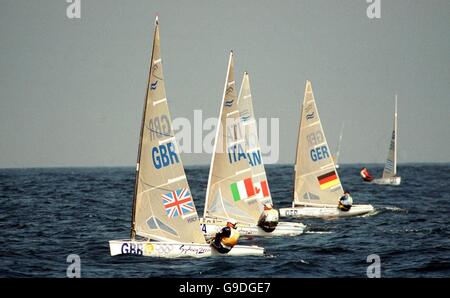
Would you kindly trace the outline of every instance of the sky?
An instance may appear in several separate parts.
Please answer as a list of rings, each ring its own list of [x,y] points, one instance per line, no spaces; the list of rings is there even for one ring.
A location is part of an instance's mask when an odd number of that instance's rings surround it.
[[[135,165],[144,98],[146,87],[155,16],[160,15],[161,47],[167,95],[172,118],[183,117],[193,120],[194,110],[202,110],[203,118],[218,117],[225,78],[229,51],[234,50],[236,78],[239,83],[244,71],[249,71],[256,118],[279,118],[279,157],[277,163],[285,164],[294,162],[300,112],[306,80],[311,80],[323,127],[331,149],[335,149],[342,123],[344,127],[340,163],[384,163],[392,129],[394,94],[398,94],[398,163],[429,162],[450,162],[450,1],[446,0],[381,0],[380,18],[370,19],[366,12],[369,5],[365,0],[216,1],[81,0],[81,19],[69,19],[66,14],[68,3],[64,0],[0,0],[0,167],[129,166]],[[207,153],[183,153],[182,158],[185,165],[208,165],[212,157]]]

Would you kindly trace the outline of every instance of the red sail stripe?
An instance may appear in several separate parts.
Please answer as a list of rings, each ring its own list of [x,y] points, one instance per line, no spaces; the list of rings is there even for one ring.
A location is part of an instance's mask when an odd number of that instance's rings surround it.
[[[245,188],[246,188],[247,196],[250,197],[254,195],[255,195],[255,191],[253,183],[251,178],[248,178],[244,180]]]
[[[263,194],[263,197],[267,197],[269,196],[269,192],[267,182],[268,181],[265,180],[261,181],[261,186]]]
[[[175,197],[175,201],[168,204],[163,205],[167,208],[169,208],[175,206],[191,201],[191,198],[181,199],[183,200],[177,200]]]

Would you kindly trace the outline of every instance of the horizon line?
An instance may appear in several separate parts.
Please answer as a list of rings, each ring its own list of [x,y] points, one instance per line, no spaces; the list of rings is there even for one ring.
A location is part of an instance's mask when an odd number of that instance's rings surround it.
[[[62,166],[54,165],[56,166],[49,165],[47,166],[18,166],[4,167],[0,167],[0,170],[17,169],[21,170],[32,169],[86,169],[103,168],[107,169],[114,168],[135,168],[135,165],[117,165],[113,166],[101,165],[82,165],[78,166],[74,165],[66,165]],[[397,163],[397,165],[431,165],[435,164],[440,165],[450,164],[450,160],[445,162],[407,162]],[[366,163],[360,162],[358,163],[339,163],[340,166],[347,165],[359,165],[363,164],[368,165],[384,165],[384,163],[368,162]],[[265,167],[282,166],[294,166],[294,163],[278,163],[274,164],[264,164]],[[193,165],[184,165],[185,168],[196,167],[207,167],[211,164],[196,164],[198,165],[191,164]]]

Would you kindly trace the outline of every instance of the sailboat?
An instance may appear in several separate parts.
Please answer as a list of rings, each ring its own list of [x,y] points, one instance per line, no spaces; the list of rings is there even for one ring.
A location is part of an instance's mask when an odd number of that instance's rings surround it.
[[[401,181],[401,177],[397,175],[397,115],[397,95],[395,95],[394,120],[393,129],[387,157],[384,168],[383,173],[381,178],[374,179],[370,183],[376,184],[391,185],[400,185]]]
[[[267,232],[257,225],[259,218],[263,211],[264,204],[268,203],[273,204],[268,182],[261,154],[257,131],[257,126],[254,114],[250,86],[249,75],[245,71],[243,78],[237,102],[235,94],[230,88],[222,107],[219,126],[230,122],[233,127],[225,129],[232,134],[236,133],[236,138],[227,134],[218,133],[218,137],[226,144],[227,154],[216,153],[213,157],[206,201],[202,229],[205,235],[210,236],[214,235],[220,227],[224,225],[224,220],[228,217],[235,217],[239,218],[238,230],[242,236],[293,236],[301,234],[306,226],[300,223],[279,222],[274,231]],[[231,52],[226,86],[234,88],[233,61],[233,55]],[[224,177],[226,182],[221,184],[222,179],[217,180],[216,177]],[[223,127],[219,127],[217,131],[223,131]],[[227,191],[231,189],[231,194]]]
[[[323,218],[332,217],[345,217],[365,214],[374,210],[373,206],[369,205],[353,205],[349,211],[342,211],[337,208],[339,199],[344,193],[343,188],[332,157],[330,151],[319,116],[310,80],[306,84],[300,123],[296,155],[293,204],[291,208],[280,208],[279,212],[281,217],[319,217]]]
[[[343,122],[341,128],[337,145],[337,149],[335,154],[333,158],[335,165],[336,168],[339,168],[339,160],[341,144],[343,136],[344,124]]]
[[[131,234],[130,239],[109,241],[110,251],[111,256],[127,254],[152,257],[176,258],[181,257],[203,257],[221,255],[209,245],[200,229],[198,216],[187,180],[174,134],[166,96],[160,49],[159,23],[156,17],[151,61],[139,142],[132,213]],[[237,245],[226,255],[230,256],[253,255],[264,255],[264,249],[256,246],[243,246]]]

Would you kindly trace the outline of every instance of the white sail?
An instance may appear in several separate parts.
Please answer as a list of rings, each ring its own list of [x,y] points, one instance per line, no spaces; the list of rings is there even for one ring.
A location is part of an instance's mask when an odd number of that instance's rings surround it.
[[[260,214],[258,208],[254,208],[254,204],[258,203],[253,183],[252,172],[247,159],[247,155],[245,151],[245,141],[240,122],[240,115],[237,103],[236,86],[234,75],[234,70],[233,51],[230,54],[226,79],[216,134],[207,188],[204,215],[205,218],[212,218],[225,219],[231,217],[242,223],[256,224]]]
[[[388,154],[385,165],[382,177],[385,178],[389,178],[394,177],[396,176],[397,154],[397,95],[395,95],[394,121],[392,134],[391,137]]]
[[[203,235],[200,230],[198,216],[194,204],[172,128],[172,124],[166,97],[162,63],[160,52],[160,40],[158,18],[156,21],[153,43],[152,57],[150,63],[149,77],[142,121],[136,175],[132,223],[132,240],[136,235],[150,239],[175,242],[192,243],[206,243]]]
[[[307,80],[306,84],[301,116],[297,146],[295,170],[294,205],[300,205],[319,206],[324,205],[337,206],[338,200],[343,194],[343,189],[322,127],[312,89],[311,82]]]
[[[261,152],[260,143],[259,143],[257,123],[254,114],[249,76],[246,71],[243,76],[243,77],[238,99],[238,106],[240,113],[241,126],[244,133],[245,143],[245,150],[250,168],[251,168],[253,181],[255,188],[256,195],[260,203],[258,206],[261,212],[263,211],[263,205],[267,203],[272,204],[272,199]]]

